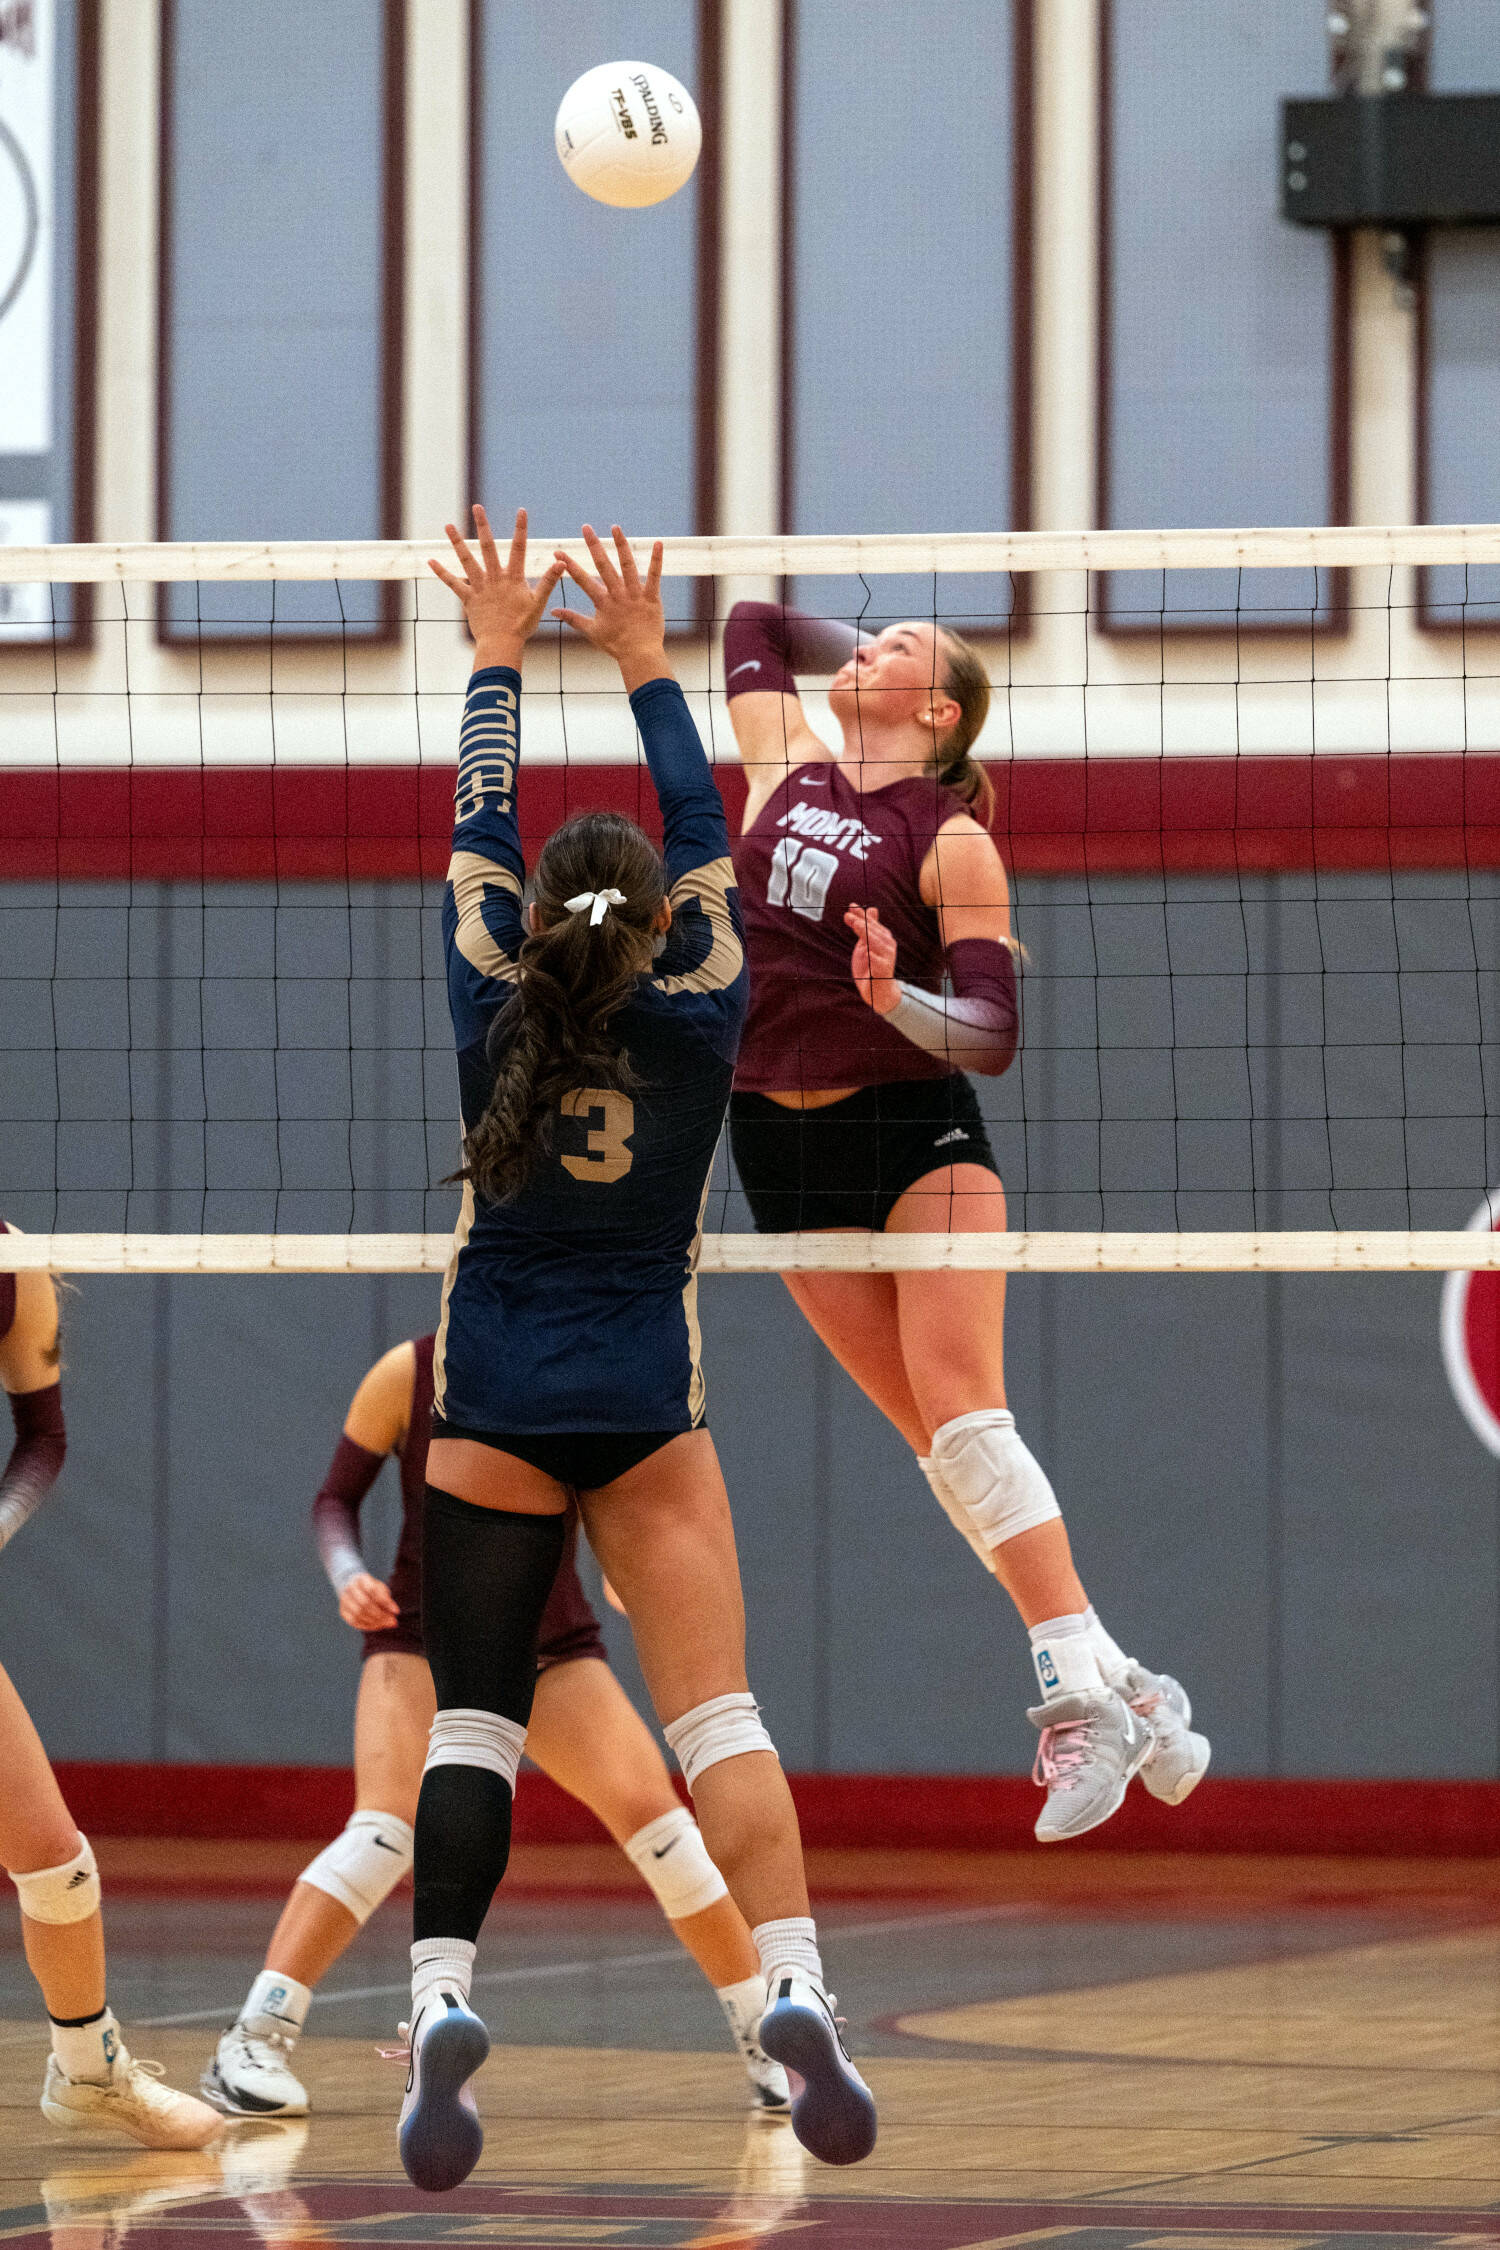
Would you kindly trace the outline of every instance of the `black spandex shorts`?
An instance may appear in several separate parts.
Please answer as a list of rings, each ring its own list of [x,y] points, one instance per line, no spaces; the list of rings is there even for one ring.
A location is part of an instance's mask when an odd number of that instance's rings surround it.
[[[554,1433],[500,1433],[454,1426],[435,1414],[432,1419],[432,1438],[465,1439],[480,1443],[524,1461],[571,1490],[591,1491],[615,1481],[682,1433],[675,1431],[568,1432]]]
[[[883,1230],[899,1197],[925,1175],[960,1161],[998,1170],[977,1100],[967,1076],[955,1074],[939,1080],[894,1081],[861,1089],[838,1102],[810,1110],[795,1110],[754,1092],[735,1092],[730,1105],[730,1139],[735,1165],[759,1233],[783,1233],[840,1228]],[[952,1224],[962,1226],[962,1213],[956,1212]]]

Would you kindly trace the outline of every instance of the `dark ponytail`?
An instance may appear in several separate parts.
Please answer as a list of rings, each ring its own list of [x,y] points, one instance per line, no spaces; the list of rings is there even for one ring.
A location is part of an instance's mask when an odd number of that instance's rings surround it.
[[[535,869],[534,892],[538,928],[521,945],[516,991],[492,1025],[488,1052],[497,1072],[486,1110],[466,1139],[463,1178],[486,1200],[499,1203],[516,1194],[551,1144],[554,1118],[565,1095],[585,1085],[629,1090],[636,1081],[629,1062],[609,1028],[652,961],[655,925],[666,892],[661,858],[642,829],[621,814],[594,810],[560,825],[545,845]],[[587,909],[569,912],[568,898],[612,888],[624,893],[624,905],[612,905],[596,925]]]

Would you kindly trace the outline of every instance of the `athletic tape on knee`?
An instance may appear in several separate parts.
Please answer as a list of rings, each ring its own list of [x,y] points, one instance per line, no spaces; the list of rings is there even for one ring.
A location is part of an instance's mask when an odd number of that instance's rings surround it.
[[[525,1747],[527,1728],[488,1710],[456,1707],[438,1710],[431,1726],[424,1773],[446,1765],[472,1766],[495,1773],[514,1791],[518,1766]]]
[[[654,1893],[667,1919],[675,1921],[699,1914],[727,1895],[727,1884],[708,1853],[697,1824],[687,1809],[679,1807],[641,1828],[624,1843],[623,1850]]]
[[[972,1549],[987,1571],[994,1572],[992,1555],[947,1484],[939,1465],[932,1458],[917,1456],[917,1464],[944,1513]]]
[[[22,1914],[31,1920],[45,1924],[68,1925],[89,1918],[100,1906],[101,1890],[94,1854],[86,1838],[80,1838],[80,1850],[73,1859],[56,1867],[25,1873],[11,1873],[19,1895]]]
[[[989,1551],[1022,1534],[1062,1515],[1048,1478],[1019,1436],[1012,1412],[991,1408],[960,1416],[944,1424],[933,1434],[932,1459],[939,1481],[933,1486],[951,1519],[989,1563]]]
[[[412,1865],[414,1841],[412,1828],[399,1818],[374,1811],[356,1811],[343,1830],[302,1872],[299,1879],[332,1897],[363,1925]]]
[[[776,1756],[775,1746],[759,1719],[759,1707],[749,1693],[722,1695],[694,1708],[664,1728],[665,1736],[679,1763],[690,1793],[697,1779],[709,1767],[732,1758],[763,1751]]]

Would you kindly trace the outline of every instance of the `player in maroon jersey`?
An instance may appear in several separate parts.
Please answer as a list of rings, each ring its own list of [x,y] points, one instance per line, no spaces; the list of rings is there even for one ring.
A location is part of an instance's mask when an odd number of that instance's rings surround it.
[[[363,1666],[355,1720],[356,1808],[344,1830],[299,1876],[238,2017],[221,2038],[202,2083],[209,2100],[233,2116],[305,2115],[309,2097],[289,2065],[316,1985],[411,1865],[415,1808],[436,1704],[420,1624],[422,1511],[433,1402],[433,1335],[388,1350],[361,1382],[312,1516],[319,1549],[344,1621],[363,1634]],[[755,2108],[781,2114],[788,2108],[787,2079],[755,2039],[766,1996],[755,1945],[689,1813],[679,1804],[661,1753],[609,1667],[598,1623],[577,1575],[575,1513],[541,1628],[538,1687],[526,1747],[537,1765],[597,1814],[655,1894],[682,1943],[714,1986],[747,2069]],[[399,1461],[403,1511],[397,1554],[387,1583],[369,1571],[359,1540],[359,1508],[389,1454]]]
[[[975,808],[990,809],[989,783],[970,753],[988,712],[989,686],[977,652],[933,623],[894,624],[872,639],[773,604],[739,603],[730,614],[723,648],[730,713],[749,784],[736,862],[752,970],[752,995],[731,1108],[732,1151],[758,1230],[770,1233],[831,1229],[1004,1231],[1005,1196],[968,1070],[1002,1073],[1017,1051],[1019,1012],[1007,871]],[[1004,1403],[1004,1273],[937,1270],[892,1274],[788,1273],[785,1282],[817,1334],[906,1439],[945,1512],[1010,1595],[1029,1630],[1043,1701],[1029,1713],[1041,1736],[1036,1777],[1049,1793],[1036,1830],[1041,1841],[1077,1836],[1112,1815],[1137,1771],[1152,1794],[1178,1804],[1199,1781],[1210,1757],[1181,1685],[1128,1659],[1098,1621],[1075,1569],[1057,1499]],[[810,727],[796,690],[797,671],[833,672],[829,706],[843,733],[837,754]]]
[[[201,2101],[161,2084],[156,2066],[132,2059],[108,2004],[99,1879],[93,1852],[68,1810],[35,1727],[9,1677],[0,1667],[0,1860],[19,1892],[25,1953],[47,2008],[52,2041],[40,2107],[50,2122],[68,2129],[116,2129],[151,2148],[200,2150],[221,2131],[221,2121]],[[67,1449],[60,1394],[59,1318],[55,1287],[48,1273],[0,1271],[0,1383],[9,1397],[16,1439],[0,1479],[0,1549],[27,1522],[57,1479]]]

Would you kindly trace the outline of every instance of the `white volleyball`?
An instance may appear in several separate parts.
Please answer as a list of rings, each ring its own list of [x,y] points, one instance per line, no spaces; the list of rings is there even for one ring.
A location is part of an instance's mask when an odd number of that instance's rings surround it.
[[[666,200],[689,180],[701,151],[702,129],[697,107],[685,87],[667,71],[636,61],[621,61],[591,68],[572,84],[563,98],[556,117],[555,137],[558,156],[575,184],[594,199],[615,207],[644,207]]]

